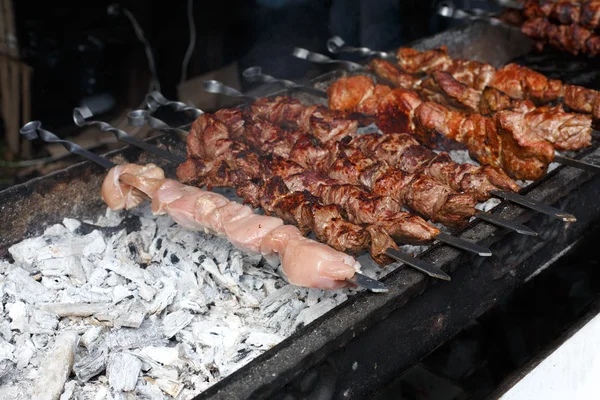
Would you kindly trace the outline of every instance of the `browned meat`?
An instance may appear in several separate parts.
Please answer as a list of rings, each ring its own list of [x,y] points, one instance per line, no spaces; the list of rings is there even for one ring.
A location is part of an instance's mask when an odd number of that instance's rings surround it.
[[[398,66],[384,60],[378,59],[373,59],[369,64],[369,69],[375,73],[376,75],[385,79],[394,85],[399,87],[408,89],[411,88],[416,88],[421,84],[421,80],[413,75],[401,71]]]
[[[421,172],[449,186],[456,191],[467,192],[475,194],[478,200],[488,200],[490,191],[499,189],[515,191],[519,189],[518,185],[502,171],[493,167],[479,167],[469,164],[459,164],[454,162],[446,152],[438,154],[420,145],[411,135],[405,134],[370,134],[358,136],[348,143],[348,147],[357,148],[376,159],[387,163],[409,173]]]
[[[579,2],[566,0],[555,1],[549,0],[526,0],[523,12],[526,17],[530,19],[542,17],[550,19],[564,25],[577,24],[587,29],[594,30],[600,27],[600,2],[595,0],[583,1]]]
[[[495,68],[489,64],[476,61],[466,60],[454,60],[450,58],[445,47],[435,49],[421,52],[411,48],[400,48],[397,53],[398,63],[401,69],[411,74],[425,74],[430,75],[435,71],[441,71],[450,73],[455,79],[477,90],[483,90],[494,76]]]
[[[454,104],[473,112],[479,112],[481,97],[481,92],[472,88],[467,85],[456,80],[450,73],[441,71],[434,71],[431,76],[441,91],[452,100]]]
[[[492,119],[476,114],[466,115],[460,112],[451,110],[442,105],[430,102],[421,102],[415,92],[401,89],[395,89],[382,99],[378,110],[377,119],[379,128],[384,132],[388,133],[401,132],[393,123],[400,122],[416,135],[425,146],[445,147],[446,141],[455,141],[465,145],[473,158],[477,159],[481,164],[494,166],[504,169],[508,174],[517,179],[537,179],[541,176],[538,169],[533,170],[526,167],[524,163],[516,161],[520,154],[527,155],[528,161],[539,151],[539,162],[548,164],[547,155],[548,146],[553,151],[552,145],[544,140],[545,146],[541,146],[534,126],[528,124],[530,138],[536,137],[535,146],[533,140],[522,140],[522,133],[514,132],[519,137],[511,141],[511,146],[502,147],[502,138],[510,134],[510,130],[505,124],[502,128],[502,135],[498,134],[497,127],[501,118],[498,112]],[[344,88],[353,88],[352,81],[354,77],[339,79],[347,82],[338,86],[339,90],[330,92],[330,96],[340,95],[346,97],[340,91]],[[342,102],[330,97],[330,104],[341,104],[346,107]],[[520,113],[525,124],[528,120],[525,114]],[[526,147],[521,150],[517,149],[518,146]],[[404,115],[403,121],[399,113]],[[390,116],[388,110],[393,110]],[[511,125],[516,129],[517,125]],[[506,154],[510,150],[512,154]]]
[[[505,93],[493,87],[486,87],[483,91],[481,95],[480,112],[485,115],[492,115],[499,111],[507,109],[517,109],[525,112],[529,112],[535,110],[535,104],[529,100],[525,100],[515,99],[509,96]]]
[[[543,43],[547,43],[561,50],[569,52],[575,55],[582,53],[588,54],[594,56],[600,53],[600,37],[592,31],[585,28],[577,24],[557,25],[542,17],[526,20],[520,30],[526,35]]]

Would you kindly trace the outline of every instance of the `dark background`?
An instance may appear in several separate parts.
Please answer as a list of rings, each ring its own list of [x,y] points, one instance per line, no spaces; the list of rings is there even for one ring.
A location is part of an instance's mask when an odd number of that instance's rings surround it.
[[[189,63],[187,78],[192,78],[237,61],[240,71],[247,66],[260,65],[271,74],[294,79],[302,78],[307,69],[307,64],[294,59],[290,54],[294,45],[326,53],[325,42],[332,34],[339,34],[350,44],[382,49],[389,49],[430,34],[441,28],[440,23],[431,18],[433,2],[376,0],[304,0],[235,1],[194,1],[193,14],[196,27],[196,45]],[[91,0],[79,7],[57,5],[53,2],[40,3],[27,0],[14,1],[21,57],[27,64],[33,67],[32,116],[55,128],[69,124],[71,110],[85,97],[107,93],[115,99],[114,111],[139,105],[147,91],[150,75],[143,45],[137,38],[130,22],[123,13],[110,16],[106,9],[115,2]],[[187,1],[151,1],[132,0],[115,3],[133,12],[152,48],[162,92],[169,98],[177,97],[176,87],[181,77],[181,66],[189,40]]]

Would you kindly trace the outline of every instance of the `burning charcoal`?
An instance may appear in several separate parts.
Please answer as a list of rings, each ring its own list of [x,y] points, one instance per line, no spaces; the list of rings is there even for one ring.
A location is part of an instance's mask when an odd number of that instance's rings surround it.
[[[60,398],[61,400],[65,399],[74,399],[79,398],[75,396],[76,391],[78,387],[78,383],[75,381],[68,381],[65,385],[63,392]]]
[[[482,211],[488,211],[495,207],[496,205],[500,204],[501,200],[497,198],[491,198],[486,201],[482,203],[476,204],[476,208]]]
[[[7,279],[5,291],[16,298],[32,304],[43,302],[49,302],[53,300],[54,294],[40,283],[35,281],[24,269],[16,267],[7,275]]]
[[[63,390],[66,381],[71,371],[73,365],[75,350],[78,344],[79,336],[74,332],[67,331],[58,336],[52,348],[48,353],[47,357],[44,362],[40,367],[39,374],[31,394],[31,399],[58,399]]]
[[[139,398],[143,398],[149,400],[164,400],[165,396],[159,387],[149,382],[145,379],[137,383],[136,390],[136,394]]]
[[[179,347],[166,347],[149,346],[142,349],[140,353],[166,366],[179,365],[182,363],[179,357]]]
[[[174,398],[178,396],[181,392],[184,387],[182,383],[165,379],[159,379],[143,378],[148,382],[152,383],[158,387],[163,391],[168,394]]]
[[[90,349],[97,346],[93,346],[97,339],[98,339],[105,329],[104,327],[96,326],[87,329],[81,336],[80,341],[80,345]]]
[[[15,351],[15,346],[11,344],[3,339],[0,339],[0,360],[7,360],[14,361],[14,356],[13,352]]]
[[[0,362],[0,379],[7,375],[12,371],[14,371],[14,366],[15,368],[14,362],[8,359],[1,359]]]
[[[255,347],[255,348],[268,349],[274,346],[283,340],[283,337],[277,335],[264,332],[251,332],[247,339],[245,341],[246,344]]]
[[[16,330],[22,332],[28,331],[28,325],[29,327],[28,318],[29,310],[27,305],[20,301],[16,301],[18,302],[8,304],[6,309],[10,310],[8,314],[12,322],[11,322],[10,326],[12,330]]]
[[[159,346],[166,343],[166,339],[164,338],[161,323],[155,318],[151,317],[145,319],[139,329],[130,329],[126,330],[122,329],[118,330],[112,330],[106,337],[105,342],[109,349],[128,349],[137,348],[154,345]]]
[[[16,366],[18,370],[25,369],[36,352],[35,346],[31,340],[27,335],[19,335],[16,341],[16,348],[18,349],[15,355],[16,357]]]
[[[110,356],[107,365],[106,369],[110,387],[114,390],[119,391],[130,391],[135,389],[136,383],[141,370],[142,362],[136,357],[128,353],[121,352]]]
[[[62,222],[62,225],[66,227],[69,231],[73,233],[74,232],[81,226],[81,222],[75,219],[69,218],[64,218]]]
[[[101,373],[105,370],[108,360],[107,349],[103,347],[101,348],[92,350],[84,357],[79,360],[73,367],[73,369],[77,377],[80,381],[85,382]]]
[[[167,306],[171,304],[177,293],[176,285],[175,281],[171,278],[172,279],[163,278],[158,281],[158,283],[161,287],[154,299],[152,304],[149,309],[149,313],[154,314],[161,313]]]
[[[4,340],[11,341],[12,337],[13,337],[13,333],[11,329],[11,325],[9,321],[4,319],[2,319],[0,323],[0,337],[4,339]]]
[[[135,283],[138,287],[140,297],[147,301],[151,300],[155,294],[155,290],[145,282],[144,270],[132,263],[128,262],[123,262],[114,258],[105,258],[97,265],[100,267],[114,272]]]
[[[166,315],[163,319],[163,329],[165,337],[170,338],[174,336],[182,329],[188,325],[193,319],[193,315],[185,310],[179,310],[172,313]]]
[[[48,335],[44,334],[36,334],[31,337],[32,341],[34,344],[37,350],[41,350],[46,348],[48,344],[49,338],[48,340]]]
[[[57,328],[58,324],[58,315],[54,313],[42,310],[36,309],[32,313],[30,320],[30,332],[35,333],[46,333],[51,334]]]
[[[24,240],[21,242],[10,247],[8,250],[15,262],[26,267],[30,267],[35,259],[37,251],[46,246],[46,238],[39,236],[41,237],[32,238]]]

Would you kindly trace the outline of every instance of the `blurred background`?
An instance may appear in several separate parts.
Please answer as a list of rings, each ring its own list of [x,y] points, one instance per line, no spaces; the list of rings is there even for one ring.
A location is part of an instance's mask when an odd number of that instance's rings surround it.
[[[447,28],[449,21],[435,15],[436,1],[356,0],[263,0],[195,1],[191,0],[151,1],[134,0],[118,2],[91,0],[76,8],[66,2],[36,2],[29,0],[0,0],[0,189],[66,166],[77,160],[66,155],[62,147],[20,141],[18,130],[27,121],[40,120],[47,129],[99,152],[118,147],[112,135],[78,128],[72,123],[71,114],[75,106],[86,105],[100,118],[122,128],[126,128],[126,113],[143,105],[145,95],[151,90],[159,90],[168,98],[181,100],[207,110],[216,108],[222,99],[204,92],[201,85],[205,79],[218,79],[241,90],[249,89],[240,78],[241,70],[259,64],[265,72],[277,77],[301,81],[326,71],[290,56],[295,46],[326,53],[325,41],[334,34],[342,36],[348,44],[366,46],[376,49],[392,49]],[[128,127],[135,134],[142,137],[148,132]],[[476,4],[471,1],[467,6],[485,7],[486,3]]]

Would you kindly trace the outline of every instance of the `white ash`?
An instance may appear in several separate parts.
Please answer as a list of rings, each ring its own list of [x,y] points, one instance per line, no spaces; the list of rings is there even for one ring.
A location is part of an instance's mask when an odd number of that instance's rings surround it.
[[[328,291],[300,288],[289,284],[259,256],[249,256],[232,247],[226,240],[202,233],[190,232],[178,227],[169,216],[152,216],[148,206],[128,212],[109,211],[96,222],[69,219],[48,228],[41,236],[24,240],[8,249],[13,260],[0,262],[0,399],[50,398],[71,399],[140,397],[152,399],[170,398],[187,399],[193,397],[271,348],[302,327],[335,307],[357,291],[353,289]],[[378,278],[390,272],[397,264],[379,270],[364,256],[363,273]],[[402,246],[404,252],[419,253],[424,247]]]

